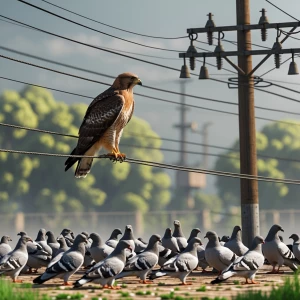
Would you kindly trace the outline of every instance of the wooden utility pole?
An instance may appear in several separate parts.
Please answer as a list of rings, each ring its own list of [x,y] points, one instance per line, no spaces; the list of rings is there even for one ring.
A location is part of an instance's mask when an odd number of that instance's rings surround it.
[[[255,113],[254,100],[254,87],[253,76],[249,76],[238,73],[238,80],[239,128],[240,156],[240,173],[257,176],[256,142]],[[259,213],[258,190],[258,182],[255,180],[240,179],[241,207],[241,218],[243,234],[243,241],[247,246],[251,245],[254,236],[259,235]],[[237,25],[250,25],[250,0],[236,0],[236,11]],[[251,50],[251,30],[244,30],[242,31],[237,31],[237,39],[238,51],[244,51]],[[238,56],[238,67],[242,69],[247,75],[252,71],[252,55],[244,55],[242,56]]]
[[[258,184],[255,178],[257,176],[256,147],[255,113],[254,102],[254,80],[253,75],[264,62],[274,54],[277,68],[281,67],[279,56],[283,54],[300,53],[300,48],[286,49],[281,48],[284,42],[296,28],[300,26],[299,22],[270,23],[266,17],[264,8],[258,24],[250,24],[250,0],[236,0],[236,10],[237,24],[230,26],[216,26],[212,18],[212,13],[208,14],[209,18],[205,27],[199,28],[191,28],[187,29],[191,43],[187,52],[178,54],[180,58],[188,58],[194,62],[196,58],[204,58],[217,57],[217,68],[222,70],[222,59],[226,60],[238,73],[238,83],[239,125],[240,147],[240,173],[252,176],[254,176],[254,179],[240,179],[241,201],[241,209],[243,237],[243,242],[249,247],[255,235],[259,234],[259,211]],[[272,49],[256,50],[251,50],[251,30],[261,30],[262,36],[262,41],[266,41],[266,30],[270,29],[277,30],[277,37],[273,45]],[[193,43],[198,37],[199,33],[206,33],[208,38],[208,44],[213,45],[213,34],[218,32],[217,45],[214,51],[200,53],[192,47]],[[221,43],[226,33],[230,31],[237,31],[237,51],[226,51]],[[252,69],[252,55],[265,55],[265,57]],[[288,32],[284,32],[285,37],[279,42],[280,29],[289,27],[293,28]],[[238,56],[238,65],[236,65],[228,58],[231,56]],[[195,68],[195,63],[192,63],[190,67]]]

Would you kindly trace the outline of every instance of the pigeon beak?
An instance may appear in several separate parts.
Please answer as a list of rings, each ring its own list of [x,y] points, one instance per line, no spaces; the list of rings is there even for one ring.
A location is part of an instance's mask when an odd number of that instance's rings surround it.
[[[284,232],[283,228],[279,229],[283,232]]]
[[[159,238],[158,242],[162,243],[162,240],[160,239]]]
[[[32,241],[34,240],[30,239],[27,241],[34,242]]]
[[[204,238],[207,238],[207,235],[205,235]]]
[[[292,239],[292,236],[290,236],[289,239]]]

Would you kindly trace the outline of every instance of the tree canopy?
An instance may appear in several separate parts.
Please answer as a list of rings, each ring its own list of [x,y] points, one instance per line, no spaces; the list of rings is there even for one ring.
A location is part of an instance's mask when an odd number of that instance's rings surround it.
[[[130,164],[125,162],[121,164],[102,159],[94,160],[92,171],[85,179],[77,179],[73,177],[74,168],[68,172],[64,173],[64,164],[65,158],[11,154],[0,152],[1,171],[0,176],[0,212],[7,212],[21,211],[28,212],[36,211],[45,212],[119,210],[139,210],[145,212],[151,209],[160,210],[169,203],[171,196],[170,188],[171,182],[170,177],[164,172],[148,166]],[[87,108],[87,104],[79,103],[68,105],[61,101],[56,101],[48,90],[36,87],[26,87],[20,92],[8,90],[1,94],[0,121],[6,123],[76,135]],[[69,154],[76,145],[76,139],[43,133],[32,132],[24,130],[1,127],[0,136],[0,148],[53,153]],[[161,150],[146,149],[143,147],[161,147],[161,140],[145,138],[147,136],[159,137],[143,119],[133,117],[124,131],[120,148],[124,152],[129,156],[138,159],[150,160],[160,162],[164,159]]]
[[[288,161],[289,159],[299,160],[300,154],[300,122],[288,120],[286,123],[272,123],[267,125],[259,132],[257,132],[257,152],[258,156],[257,165],[259,175],[278,178],[286,178],[295,179],[299,178],[300,172],[300,162]],[[300,208],[300,204],[298,197],[299,186],[288,185],[281,183],[275,183],[259,182],[259,189],[260,207],[265,209],[278,208]],[[240,191],[239,180],[221,177],[218,177],[216,183],[219,196],[222,198],[226,205],[239,205]],[[229,151],[225,153],[231,158],[221,157],[216,161],[215,169],[230,172],[240,172],[239,152]],[[238,140],[230,148],[238,149],[239,145]],[[270,156],[271,158],[262,157],[263,155]],[[287,160],[281,160],[277,158],[286,158]]]

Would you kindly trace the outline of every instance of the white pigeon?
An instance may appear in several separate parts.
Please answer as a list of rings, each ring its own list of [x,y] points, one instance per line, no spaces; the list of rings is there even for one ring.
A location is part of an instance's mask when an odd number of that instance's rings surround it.
[[[3,256],[0,260],[0,275],[10,276],[13,280],[13,282],[22,282],[21,280],[17,280],[17,278],[21,271],[25,266],[27,262],[28,258],[28,255],[26,243],[30,241],[32,242],[31,238],[25,235],[23,235],[19,240],[14,250]]]
[[[117,246],[111,254],[106,258],[93,266],[92,268],[87,271],[83,277],[75,282],[74,287],[77,288],[87,283],[92,282],[101,284],[105,288],[109,288],[114,289],[118,287],[114,287],[115,278],[124,268],[126,260],[126,255],[125,250],[131,250],[131,245],[130,241],[126,240],[121,240]]]
[[[243,256],[249,249],[243,244],[241,236],[241,227],[239,226],[235,226],[233,229],[233,231],[230,240],[223,245],[228,248],[232,251],[238,256]]]
[[[82,233],[76,236],[73,244],[69,250],[65,252],[63,252],[56,256],[48,266],[45,272],[41,275],[32,281],[37,284],[41,284],[55,277],[64,279],[64,285],[71,285],[68,281],[71,276],[80,269],[82,265],[84,260],[85,250],[85,243],[87,242],[87,238]]]
[[[180,251],[182,251],[186,248],[188,243],[186,237],[184,235],[182,230],[180,221],[176,220],[174,222],[174,227],[173,238],[174,236],[177,240],[177,241]]]
[[[278,234],[279,231],[284,231],[280,225],[276,224],[271,227],[263,245],[262,250],[265,257],[272,266],[273,268],[270,274],[276,274],[280,273],[279,268],[283,265],[287,266],[294,271],[298,270],[297,261],[294,255],[290,250],[284,243],[280,241]],[[278,269],[275,270],[276,265],[278,265]]]
[[[168,276],[175,277],[180,279],[183,285],[187,285],[192,283],[185,282],[187,277],[193,270],[197,268],[198,263],[197,252],[197,246],[202,244],[200,238],[193,238],[189,243],[183,252],[172,258],[163,265],[159,270],[152,273],[148,278],[153,279],[159,278],[164,276]]]
[[[146,249],[142,252],[129,260],[126,264],[123,271],[118,275],[117,274],[116,279],[125,277],[130,276],[138,276],[144,285],[151,282],[146,280],[148,273],[155,267],[158,262],[159,253],[158,242],[161,242],[161,237],[155,234],[150,237],[148,245]]]
[[[89,250],[91,255],[91,256],[96,263],[103,260],[113,252],[114,248],[111,247],[105,244],[97,233],[91,233],[90,236],[91,240],[92,238],[92,243]]]
[[[117,248],[116,247],[119,241],[117,236],[122,234],[122,231],[118,228],[116,228],[116,230],[115,228],[111,234],[110,238],[105,242],[105,244],[113,248]]]
[[[171,228],[167,228],[165,231],[165,233],[162,239],[162,246],[171,250],[179,253],[180,251],[177,241],[177,238],[173,236],[172,235],[172,230]]]
[[[210,283],[216,284],[224,281],[228,279],[233,276],[237,276],[244,277],[246,280],[245,284],[249,284],[248,279],[250,279],[250,283],[253,284],[259,283],[254,281],[255,275],[257,273],[258,269],[262,267],[264,263],[264,257],[262,251],[261,244],[264,244],[264,239],[260,236],[256,236],[254,239],[250,249],[246,252],[244,256],[239,257],[226,269],[214,280]]]
[[[206,234],[205,238],[208,238],[208,242],[205,249],[205,258],[208,264],[212,267],[219,271],[220,275],[223,270],[224,270],[233,262],[234,262],[237,257],[237,255],[229,249],[223,246],[221,246],[217,235],[216,232],[212,231],[208,231]]]
[[[292,234],[289,238],[293,239],[293,243],[292,247],[293,253],[297,260],[300,261],[300,239],[298,235],[296,234]]]
[[[1,238],[0,247],[0,259],[5,255],[11,251],[12,250],[10,244],[9,246],[9,241],[13,241],[12,240],[10,237],[10,236],[5,235]]]

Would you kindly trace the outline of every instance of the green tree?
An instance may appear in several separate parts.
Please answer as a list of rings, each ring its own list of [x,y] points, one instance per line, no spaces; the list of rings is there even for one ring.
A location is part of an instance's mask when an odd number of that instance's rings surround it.
[[[300,154],[300,132],[299,128],[300,122],[288,120],[287,123],[272,123],[264,127],[261,131],[257,133],[257,151],[258,155],[257,166],[259,175],[277,178],[291,178],[295,179],[299,178],[300,172],[300,163],[277,159],[276,157],[299,160]],[[300,208],[300,204],[298,200],[298,190],[297,186],[282,184],[284,183],[275,183],[259,182],[259,189],[260,207],[268,209],[271,208]],[[216,184],[219,196],[222,198],[226,205],[239,205],[240,193],[239,180],[222,177],[218,177]],[[232,158],[221,157],[216,161],[215,169],[230,172],[240,172],[239,153],[230,151],[225,153]],[[238,141],[233,144],[232,148],[238,148]],[[260,157],[259,155],[271,156],[271,158]]]
[[[64,164],[65,158],[11,154],[0,152],[0,162],[2,171],[0,175],[0,208],[1,212],[21,210],[27,212],[37,211],[44,212],[82,211],[113,210],[140,210],[144,212],[154,208],[159,209],[164,208],[170,200],[170,178],[166,173],[147,166],[130,164],[125,162],[113,164],[110,160],[95,160],[92,171],[85,179],[75,179],[72,173],[75,167],[67,173],[64,172]],[[1,96],[0,121],[7,123],[76,135],[87,108],[86,104],[79,103],[68,105],[63,102],[56,101],[48,90],[35,87],[26,87],[19,93],[15,91],[5,91]],[[2,127],[0,134],[0,148],[53,153],[69,154],[76,145],[76,139],[44,133],[37,133],[24,130]],[[158,148],[161,144],[160,139],[148,139],[142,136],[158,136],[146,121],[133,117],[124,132],[121,148],[128,156],[138,159],[149,160],[160,162],[164,159],[160,150],[150,150],[143,148],[149,146]]]

